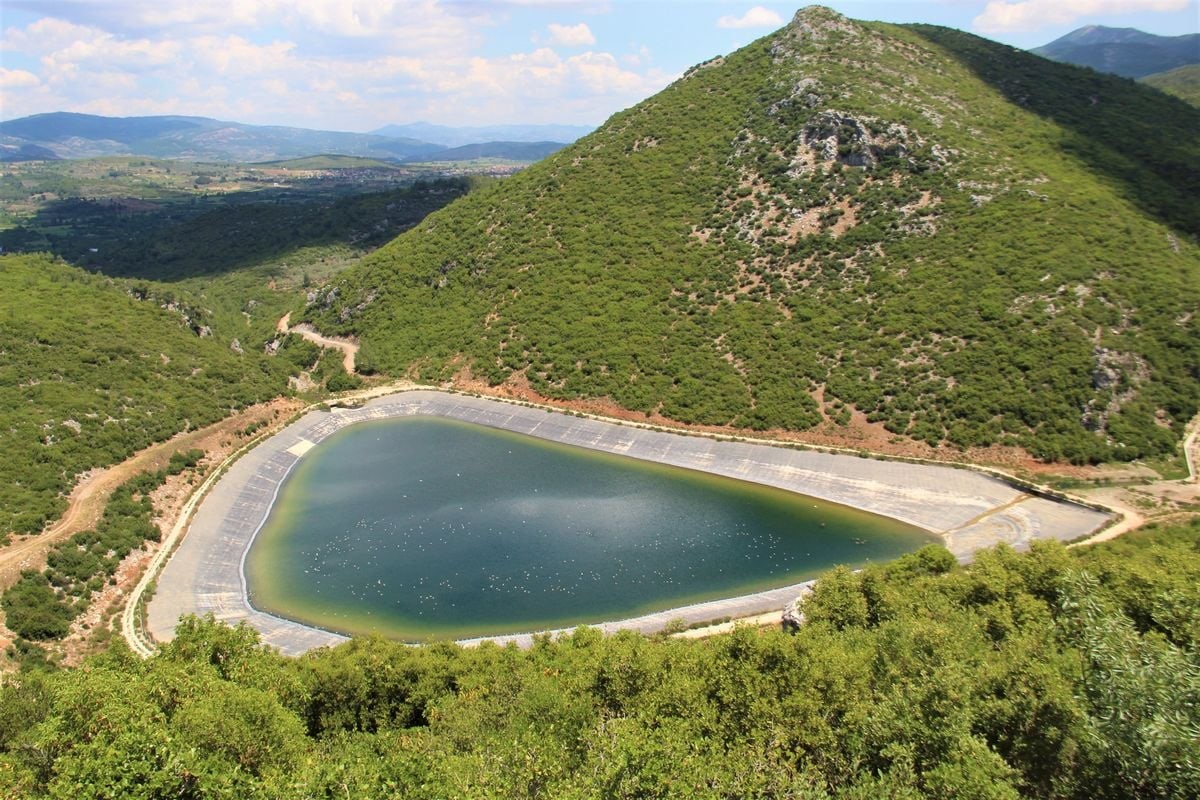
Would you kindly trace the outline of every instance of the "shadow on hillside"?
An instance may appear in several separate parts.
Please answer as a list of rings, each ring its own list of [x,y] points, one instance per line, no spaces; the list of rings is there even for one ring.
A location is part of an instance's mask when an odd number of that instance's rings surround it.
[[[45,204],[30,222],[0,235],[5,250],[47,250],[70,262],[111,276],[173,281],[194,277],[218,275],[267,264],[280,263],[304,248],[372,248],[380,246],[469,190],[469,180],[450,179],[419,184],[406,188],[340,198],[312,197],[302,200],[279,198],[251,201],[231,195],[205,198],[203,203],[156,204],[137,200],[99,200],[63,199]]]
[[[959,61],[1016,104],[1058,124],[1067,133],[1063,149],[1108,179],[1125,197],[1162,222],[1189,233],[1200,235],[1200,109],[1129,79],[1051,61],[952,29],[923,25],[906,26]]]

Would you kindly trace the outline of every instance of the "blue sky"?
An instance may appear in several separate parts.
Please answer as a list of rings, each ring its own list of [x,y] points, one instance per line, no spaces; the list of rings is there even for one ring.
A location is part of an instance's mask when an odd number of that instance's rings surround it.
[[[691,65],[737,48],[785,24],[799,7],[797,3],[723,1],[695,2],[612,0],[137,0],[0,0],[0,119],[58,110],[115,115],[194,114],[246,122],[363,131],[387,124],[422,120],[443,124],[552,123],[595,124],[663,88]],[[1200,30],[1199,0],[941,0],[877,2],[853,1],[825,3],[852,18],[948,25],[1021,47],[1037,46],[1085,24],[1135,27],[1168,36]]]

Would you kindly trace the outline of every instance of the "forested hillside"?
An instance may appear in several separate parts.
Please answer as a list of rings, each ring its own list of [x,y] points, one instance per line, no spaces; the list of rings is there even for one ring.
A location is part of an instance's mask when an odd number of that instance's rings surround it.
[[[0,538],[11,532],[37,532],[65,508],[65,493],[78,473],[123,459],[142,447],[178,432],[219,420],[235,409],[276,396],[286,389],[288,376],[298,368],[285,358],[271,359],[258,350],[234,346],[235,332],[221,337],[203,335],[197,310],[141,294],[128,284],[93,275],[44,255],[0,255],[0,452]]]
[[[176,641],[145,663],[118,647],[80,669],[50,674],[26,672],[0,688],[0,796],[94,798],[536,798],[944,798],[948,800],[1190,798],[1200,795],[1200,663],[1196,658],[1200,528],[1195,523],[1077,551],[1039,542],[1031,555],[988,550],[969,568],[958,567],[949,553],[936,546],[854,575],[840,568],[824,576],[803,607],[808,622],[795,635],[746,629],[708,640],[652,639],[628,633],[606,638],[590,628],[525,651],[488,645],[469,650],[446,644],[417,648],[367,639],[289,660],[260,647],[252,631],[193,621],[181,626]]]
[[[63,511],[66,493],[80,472],[114,463],[148,444],[225,417],[231,410],[299,388],[317,388],[331,380],[344,388],[351,384],[336,357],[322,358],[316,346],[276,333],[281,316],[302,306],[308,290],[478,184],[480,178],[421,180],[410,172],[340,164],[293,167],[166,163],[142,159],[105,159],[8,167],[1,181],[0,243],[9,254],[0,258],[0,423],[0,442],[11,454],[0,468],[0,541],[10,532],[36,532]],[[90,276],[37,250],[44,250],[116,280]]]
[[[853,406],[895,435],[942,446],[1018,445],[1043,458],[1086,462],[1175,452],[1185,422],[1200,409],[1200,337],[1194,312],[1200,304],[1200,112],[1130,81],[1070,67],[945,28],[855,23],[825,9],[810,7],[785,28],[735,53],[698,66],[662,93],[610,119],[601,129],[513,178],[458,201],[399,238],[319,293],[306,313],[323,331],[361,335],[360,368],[441,380],[476,378],[561,399],[601,398],[625,408],[689,423],[796,430],[847,422]]]

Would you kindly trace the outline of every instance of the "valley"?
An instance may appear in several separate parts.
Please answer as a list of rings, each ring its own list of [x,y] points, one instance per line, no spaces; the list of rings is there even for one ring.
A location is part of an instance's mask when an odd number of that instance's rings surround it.
[[[889,58],[851,67],[883,79],[902,63],[952,53],[986,82],[992,69],[1033,67],[944,31],[861,25],[816,9],[767,41],[695,69],[665,92],[525,172],[500,182],[459,178],[364,158],[321,156],[258,164],[204,164],[133,157],[6,164],[6,248],[46,249],[105,276],[136,302],[172,313],[205,345],[271,376],[256,400],[285,389],[310,401],[329,391],[383,386],[396,377],[671,429],[902,458],[999,467],[1018,480],[1096,493],[1132,520],[1190,509],[1194,496],[1149,488],[1186,470],[1177,439],[1195,410],[1196,385],[1173,378],[1190,356],[1196,246],[1185,237],[1190,211],[1181,194],[1159,194],[1144,224],[1176,226],[1134,259],[1169,259],[1154,272],[1116,267],[1099,239],[1091,264],[1025,231],[1023,243],[998,232],[1033,201],[1045,225],[1074,230],[1099,211],[1072,217],[1070,197],[1090,185],[1082,162],[1057,162],[1049,150],[1027,152],[1020,166],[1007,155],[1009,128],[972,129],[972,138],[993,136],[986,183],[948,98],[936,92],[944,78],[914,78],[912,94],[889,111],[909,121],[885,124],[864,111],[878,102],[871,90],[850,91],[819,57],[824,46],[893,47]],[[730,114],[762,79],[793,87],[771,103],[769,116]],[[682,130],[675,107],[718,89],[723,102],[705,112],[713,123]],[[1003,98],[951,71],[976,106],[1003,115]],[[1058,101],[1055,81],[1074,80],[1069,68],[1052,68],[1027,106]],[[667,213],[637,241],[625,236],[648,200]],[[996,268],[1010,281],[986,287],[987,309],[968,299],[978,277]],[[1189,145],[1175,141],[1154,155],[1153,174],[1180,163]],[[623,176],[601,207],[590,194],[594,174]],[[707,210],[699,206],[723,180],[737,184]],[[1118,97],[1130,88],[1096,75],[1085,78]],[[537,269],[508,256],[531,246]],[[795,63],[809,75],[793,85],[784,65]],[[75,418],[100,413],[82,407],[60,417],[85,429]],[[74,476],[69,466],[46,489],[66,487]],[[551,249],[526,238],[545,225]],[[1073,426],[1065,405],[1081,403],[1084,411]],[[785,112],[811,118],[796,133]],[[1051,295],[1016,291],[1057,282]],[[1126,151],[1150,163],[1146,142]],[[686,193],[669,185],[681,173],[690,183]],[[818,110],[841,92],[838,112]],[[164,427],[198,424],[193,413]],[[958,236],[997,244],[960,246]],[[732,146],[723,167],[711,166]]]
[[[783,19],[772,5],[679,11],[671,5],[453,4],[365,4],[315,22],[309,4],[239,8],[247,39],[200,9],[133,16],[133,5],[15,7],[5,29],[5,99],[28,115],[0,122],[0,713],[0,797],[447,797],[1184,798],[1200,794],[1200,320],[1200,110],[1192,100],[1195,38],[1090,24],[1033,51],[945,26],[949,7],[925,7],[918,22],[859,21],[816,5]],[[96,45],[119,55],[89,62],[109,98],[42,109],[43,99],[84,90],[63,71]],[[212,82],[212,92],[169,88],[175,62]],[[993,25],[1012,4],[982,3],[973,30]],[[292,103],[285,125],[230,122],[235,107],[259,122]],[[693,67],[671,69],[663,53],[688,46]],[[118,97],[134,85],[146,96],[123,108]]]

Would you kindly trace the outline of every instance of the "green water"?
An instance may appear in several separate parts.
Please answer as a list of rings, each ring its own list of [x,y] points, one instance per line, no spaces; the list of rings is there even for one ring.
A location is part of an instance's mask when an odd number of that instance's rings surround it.
[[[419,417],[361,423],[342,430],[305,455],[282,486],[274,508],[247,557],[246,572],[252,605],[281,616],[345,633],[377,633],[399,639],[469,636],[527,631],[619,619],[708,599],[727,597],[797,583],[835,565],[890,559],[930,542],[928,534],[902,523],[776,489],[552,443],[534,438],[444,419]]]

